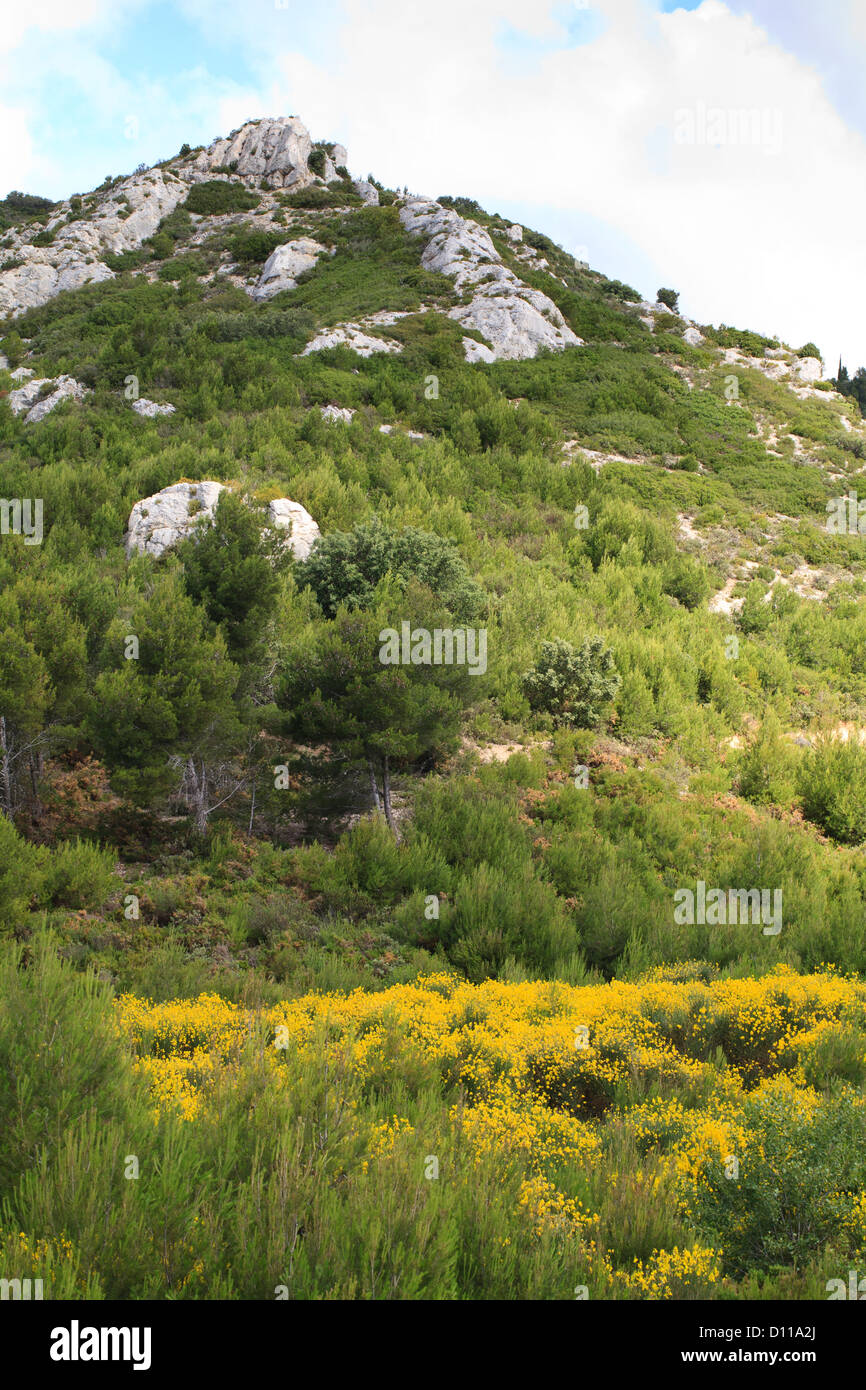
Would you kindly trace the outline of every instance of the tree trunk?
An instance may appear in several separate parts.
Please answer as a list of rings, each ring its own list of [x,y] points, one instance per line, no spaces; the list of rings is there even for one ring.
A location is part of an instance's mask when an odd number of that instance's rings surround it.
[[[42,770],[40,766],[41,760],[41,754],[37,757],[31,752],[29,756],[30,777],[34,804],[33,813],[33,820],[38,823],[42,819],[43,808],[38,790]]]
[[[389,755],[385,754],[383,764],[383,797],[385,814],[387,822],[395,838],[398,839],[397,828],[394,819],[391,805],[390,784]]]
[[[0,788],[2,788],[2,811],[10,820],[13,812],[11,772],[11,764],[7,736],[5,716],[0,715]]]
[[[256,795],[256,777],[254,773],[252,780],[252,787],[251,806],[249,824],[249,833],[252,834],[253,830]]]
[[[203,836],[206,832],[208,815],[207,798],[207,784],[205,766],[201,764],[200,776],[196,769],[194,759],[190,756],[187,767],[190,783],[190,800],[194,808],[195,818],[195,827],[198,834]]]
[[[381,813],[381,802],[376,777],[374,765],[372,759],[368,759],[368,765],[370,782],[375,808],[377,813]]]

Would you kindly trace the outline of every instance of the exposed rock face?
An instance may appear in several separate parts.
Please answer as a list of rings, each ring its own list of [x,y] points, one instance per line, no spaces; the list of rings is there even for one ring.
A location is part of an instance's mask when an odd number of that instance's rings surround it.
[[[62,375],[55,379],[47,379],[34,378],[18,389],[11,392],[9,398],[10,407],[14,415],[19,415],[25,412],[25,423],[38,423],[63,401],[68,399],[81,400],[88,393],[87,388],[70,376]],[[43,388],[51,385],[54,389],[41,395]]]
[[[266,178],[273,188],[302,188],[313,182],[316,177],[309,168],[308,161],[312,148],[312,141],[306,128],[296,116],[271,118],[246,123],[226,138],[218,139],[181,166],[182,171],[193,181],[209,178],[216,171],[232,168],[239,176],[258,179]]]
[[[512,224],[508,229],[506,234],[511,242],[523,242],[523,227],[519,224]]]
[[[157,556],[192,534],[199,525],[213,517],[224,485],[214,481],[203,481],[190,483],[176,483],[135,504],[130,515],[125,541],[127,554],[135,552]]]
[[[824,374],[823,364],[818,358],[794,358],[791,363],[781,360],[774,349],[774,356],[753,357],[735,348],[724,350],[724,363],[751,368],[759,371],[771,380],[786,382],[792,390],[799,394],[823,396],[829,400],[835,393],[818,391],[813,393],[807,383],[822,381]]]
[[[296,288],[298,275],[314,266],[318,258],[326,249],[308,236],[279,245],[266,262],[256,285],[250,292],[253,299],[260,300],[267,299],[284,290]]]
[[[194,534],[199,527],[212,519],[225,486],[217,481],[207,481],[174,484],[135,504],[130,515],[125,541],[127,554],[139,553],[160,556],[179,542]],[[273,526],[291,531],[286,543],[298,560],[306,558],[319,534],[317,523],[300,504],[289,499],[278,499],[268,504],[269,521]]]
[[[136,249],[156,231],[162,219],[184,201],[192,184],[224,174],[233,165],[235,176],[259,183],[265,179],[272,188],[302,188],[319,181],[307,162],[313,145],[304,124],[295,117],[282,117],[247,123],[228,137],[187,158],[174,160],[169,167],[145,170],[120,181],[115,187],[87,197],[79,215],[73,214],[70,202],[61,203],[45,229],[33,222],[9,231],[5,250],[24,264],[0,272],[0,316],[14,316],[44,303],[58,293],[113,278],[114,273],[104,262],[103,256]],[[335,165],[345,165],[348,156],[343,146],[334,146],[333,155],[326,158],[326,171],[332,181],[339,178]],[[53,244],[39,247],[30,244],[38,231],[55,232]],[[379,201],[374,188],[365,201]]]
[[[44,303],[62,291],[79,288],[86,283],[102,281],[113,278],[113,272],[97,260],[87,261],[82,254],[67,248],[60,254],[52,248],[38,248],[20,247],[20,253],[25,259],[25,264],[0,274],[0,316],[13,316]]]
[[[313,338],[300,355],[305,356],[317,351],[342,345],[347,346],[364,358],[376,352],[395,353],[402,351],[400,344],[365,334],[360,323],[345,323],[320,333]]]
[[[0,314],[15,315],[45,302],[59,293],[113,278],[114,274],[99,258],[107,252],[116,253],[136,248],[155,231],[163,217],[173,210],[188,192],[188,186],[170,170],[154,169],[128,177],[102,196],[93,206],[92,215],[65,222],[69,204],[62,204],[59,213],[48,222],[47,230],[56,232],[55,241],[48,247],[33,247],[27,240],[34,235],[33,226],[13,229],[9,246],[17,258],[23,258],[24,264],[0,274]]]
[[[307,558],[320,534],[317,523],[302,505],[289,499],[278,499],[269,503],[269,519],[275,527],[289,529],[290,535],[287,542],[297,560],[303,560]]]
[[[697,346],[705,342],[704,336],[695,326],[689,326],[683,333],[683,340],[690,345]]]
[[[823,379],[823,366],[820,359],[812,357],[797,358],[793,365],[793,374],[802,382],[815,382]]]
[[[350,423],[355,413],[354,409],[348,408],[342,408],[333,404],[321,407],[321,415],[326,421],[333,422],[337,422]]]
[[[530,288],[503,264],[487,231],[474,221],[464,219],[450,209],[426,198],[409,198],[400,209],[401,221],[411,234],[425,237],[427,244],[421,258],[425,268],[453,277],[458,291],[472,294],[470,303],[453,308],[448,315],[468,327],[478,330],[490,344],[494,359],[522,359],[534,357],[541,348],[559,349],[583,343],[572,331],[552,301],[541,292]],[[484,360],[473,343],[471,360]]]
[[[12,379],[18,381],[23,381],[33,377],[35,373],[31,368],[21,366],[10,373]]]
[[[140,398],[132,403],[132,409],[138,414],[146,418],[175,414],[176,407],[168,403],[157,403],[144,398]]]
[[[355,180],[353,186],[365,205],[379,205],[379,193],[375,186],[366,180]]]
[[[475,339],[465,337],[461,340],[466,361],[470,363],[491,363],[496,361],[496,354],[494,350]]]

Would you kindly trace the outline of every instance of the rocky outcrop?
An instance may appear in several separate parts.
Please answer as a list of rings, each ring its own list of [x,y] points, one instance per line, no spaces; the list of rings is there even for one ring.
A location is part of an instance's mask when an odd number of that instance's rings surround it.
[[[269,518],[272,525],[278,528],[290,530],[290,534],[286,542],[291,549],[296,559],[303,560],[307,558],[320,534],[319,527],[313,518],[302,505],[292,500],[283,498],[270,501],[268,508]]]
[[[250,293],[255,300],[265,300],[282,291],[296,288],[298,276],[315,265],[319,256],[325,252],[325,247],[307,236],[279,245],[265,263],[258,281]]]
[[[316,175],[309,169],[308,160],[313,147],[309,132],[297,116],[260,119],[246,123],[225,138],[220,138],[179,166],[181,172],[192,181],[207,179],[214,173],[229,171],[245,178],[265,179],[275,188],[302,188],[315,181]]]
[[[65,400],[81,401],[88,392],[87,388],[68,375],[62,375],[56,379],[44,378],[34,378],[21,387],[11,392],[9,398],[10,407],[14,415],[24,414],[25,423],[32,424],[39,422]]]
[[[410,233],[427,240],[421,259],[425,268],[449,276],[468,301],[450,310],[449,316],[465,326],[475,329],[489,342],[492,359],[485,359],[474,342],[470,349],[464,339],[467,360],[525,359],[534,357],[541,348],[559,349],[582,344],[553,302],[541,292],[529,287],[504,265],[486,229],[429,199],[409,198],[400,209],[400,220]]]
[[[156,230],[161,220],[185,198],[189,186],[169,170],[154,169],[130,176],[97,198],[92,210],[68,222],[67,215],[72,215],[70,204],[61,204],[58,214],[50,220],[45,230],[55,235],[50,246],[39,247],[28,244],[34,233],[33,226],[15,229],[9,236],[9,248],[22,264],[0,273],[0,315],[13,316],[42,304],[63,291],[77,289],[88,283],[100,283],[113,278],[115,274],[99,257],[136,248]]]
[[[145,398],[140,398],[132,403],[132,409],[141,416],[147,418],[170,415],[176,412],[176,407],[169,403],[162,403],[154,402]]]
[[[375,206],[379,205],[379,193],[375,186],[366,180],[355,180],[353,183],[354,190],[361,197],[363,204]]]
[[[792,366],[793,375],[801,382],[808,383],[822,380],[824,376],[823,364],[820,359],[812,357],[804,357],[796,359]]]
[[[801,358],[795,357],[790,361],[784,361],[777,355],[772,356],[754,357],[735,348],[724,349],[723,357],[726,365],[739,366],[759,371],[770,380],[786,382],[793,390],[807,390],[809,384],[822,380],[824,375],[823,365],[819,359],[811,357]],[[832,395],[818,391],[817,395]]]
[[[342,408],[333,404],[329,404],[321,408],[321,414],[323,419],[332,423],[337,422],[350,423],[355,413],[354,409],[348,408]]]
[[[305,356],[314,352],[345,345],[363,357],[368,357],[376,352],[397,353],[403,350],[399,343],[389,341],[366,334],[361,323],[345,323],[317,334],[299,355]]]
[[[24,258],[25,264],[0,274],[0,316],[11,317],[44,303],[62,291],[76,289],[88,283],[98,283],[113,278],[113,271],[97,260],[88,260],[78,251],[68,248],[61,253],[36,248],[22,247],[20,253]]]
[[[192,184],[216,177],[235,177],[276,188],[299,189],[321,181],[308,165],[313,142],[302,122],[293,116],[249,122],[230,135],[187,157],[179,157],[166,166],[141,171],[89,196],[74,211],[70,202],[61,203],[45,228],[35,222],[9,230],[4,249],[13,265],[0,273],[0,317],[12,317],[42,304],[59,293],[113,278],[113,274],[103,257],[136,249],[157,230],[163,218],[185,200]],[[325,161],[325,182],[340,179],[336,165],[345,166],[348,155],[342,146],[335,145]],[[31,245],[38,232],[53,234],[53,241],[44,247]],[[365,185],[371,192],[361,194],[365,201],[379,201],[374,187]]]
[[[198,482],[185,482],[174,484],[135,504],[130,515],[125,540],[127,554],[139,553],[159,557],[179,542],[195,534],[200,527],[212,520],[225,485],[214,481],[206,480]],[[319,527],[304,507],[290,499],[278,499],[269,503],[268,514],[271,526],[290,531],[286,543],[297,559],[305,559],[319,535]]]

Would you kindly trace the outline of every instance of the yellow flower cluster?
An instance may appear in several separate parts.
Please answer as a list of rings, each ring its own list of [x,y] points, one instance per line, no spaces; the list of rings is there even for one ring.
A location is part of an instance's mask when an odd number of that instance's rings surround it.
[[[188,1120],[199,1114],[214,1078],[241,1065],[251,1045],[280,1085],[291,1084],[292,1069],[318,1048],[377,1085],[405,1065],[418,1066],[460,1090],[449,1123],[467,1139],[478,1163],[491,1154],[520,1167],[520,1203],[536,1232],[552,1226],[580,1236],[584,1251],[594,1252],[598,1216],[557,1186],[557,1173],[587,1173],[601,1164],[600,1117],[614,1107],[641,1152],[667,1155],[685,1218],[693,1214],[700,1189],[723,1174],[737,1184],[736,1166],[762,1156],[745,1122],[744,1105],[757,1095],[793,1114],[807,1115],[822,1099],[804,1080],[803,1064],[830,1035],[866,1017],[866,985],[829,972],[802,976],[781,966],[765,977],[718,981],[662,978],[657,971],[643,980],[573,988],[561,982],[469,983],[442,972],[376,992],[309,994],[256,1013],[212,995],[160,1004],[125,996],[117,1001],[117,1018],[151,1084],[156,1107],[176,1106]],[[719,1277],[719,1251],[696,1246],[656,1251],[648,1261],[616,1271],[597,1253],[609,1285],[649,1298],[685,1297]],[[387,1158],[401,1137],[413,1134],[409,1121],[396,1115],[368,1133],[364,1172],[373,1158]],[[866,1227],[866,1194],[853,1207],[851,1220]]]
[[[719,1252],[711,1248],[696,1245],[690,1248],[655,1251],[646,1262],[635,1260],[632,1270],[613,1272],[613,1283],[623,1289],[649,1300],[673,1299],[699,1295],[707,1285],[718,1281],[720,1274]]]
[[[414,1132],[414,1128],[405,1118],[394,1115],[391,1119],[373,1127],[369,1134],[369,1155],[368,1159],[363,1160],[361,1166],[362,1172],[367,1172],[369,1168],[369,1159],[379,1158],[392,1152],[397,1142],[401,1136],[411,1136]]]

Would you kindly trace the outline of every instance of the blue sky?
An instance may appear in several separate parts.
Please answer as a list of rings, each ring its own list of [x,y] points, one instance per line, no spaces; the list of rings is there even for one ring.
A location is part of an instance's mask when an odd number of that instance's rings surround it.
[[[14,187],[58,197],[93,187],[106,177],[173,154],[183,142],[204,143],[257,115],[297,114],[317,137],[345,143],[353,172],[429,194],[462,193],[545,232],[594,266],[652,296],[661,283],[679,288],[684,309],[698,321],[728,322],[819,344],[831,365],[841,352],[852,368],[866,361],[866,319],[861,228],[866,224],[866,3],[862,0],[620,0],[438,0],[435,7],[409,0],[176,0],[35,0],[6,12],[0,48],[0,194]]]

